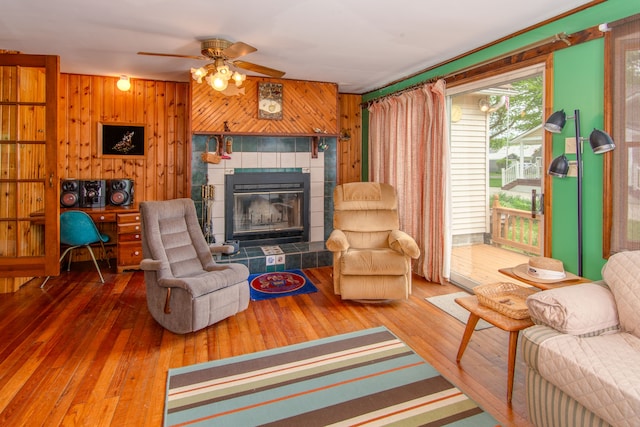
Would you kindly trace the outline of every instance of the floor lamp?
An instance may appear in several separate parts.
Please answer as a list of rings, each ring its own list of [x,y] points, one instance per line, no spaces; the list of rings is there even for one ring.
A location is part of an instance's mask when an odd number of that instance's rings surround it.
[[[580,112],[576,109],[573,117],[575,124],[576,155],[577,171],[577,202],[578,260],[578,276],[582,276],[583,272],[583,242],[582,219],[582,181],[583,177],[582,150],[582,145],[583,139],[580,134]],[[606,133],[600,130],[594,129],[590,135],[589,140],[592,151],[596,154],[601,154],[613,150],[615,145],[611,137]],[[563,109],[553,113],[547,120],[544,125],[545,130],[554,133],[560,133],[565,125],[567,117]],[[555,176],[563,178],[567,176],[569,169],[569,162],[564,154],[555,158],[550,164],[548,171],[549,175]]]

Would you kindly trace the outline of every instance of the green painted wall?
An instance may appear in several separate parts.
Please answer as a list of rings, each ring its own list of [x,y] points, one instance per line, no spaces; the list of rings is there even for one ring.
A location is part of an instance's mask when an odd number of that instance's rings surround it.
[[[604,40],[600,39],[558,51],[554,56],[554,110],[564,109],[569,118],[575,109],[580,109],[582,135],[587,137],[594,127],[603,129],[604,91]],[[562,32],[569,34],[597,25],[640,13],[640,0],[608,0],[603,3],[481,51],[467,57],[398,83],[390,87],[364,94],[363,101],[368,101],[432,78],[446,75]],[[592,153],[587,143],[584,151],[583,208],[584,276],[594,280],[601,279],[600,271],[605,262],[602,256],[602,186],[603,164],[602,157]],[[552,186],[553,217],[552,222],[552,256],[563,261],[567,270],[576,273],[577,266],[577,195],[575,178],[554,178]],[[564,152],[564,139],[575,135],[573,120],[568,120],[563,132],[553,137],[553,148],[554,156]],[[365,155],[368,151],[368,111],[363,109],[363,177],[368,177],[368,159]],[[575,154],[568,155],[568,159],[575,159]]]
[[[600,39],[557,52],[554,57],[554,110],[564,109],[568,117],[573,117],[575,108],[580,110],[580,132],[583,137],[588,137],[593,128],[603,129],[604,81],[604,40]],[[603,164],[602,155],[594,155],[586,141],[583,150],[583,276],[599,280],[601,269],[605,261],[602,257],[602,248]],[[565,178],[552,178],[552,203],[553,207],[552,232],[553,240],[551,249],[554,257],[563,260],[566,269],[577,273],[577,179],[572,177]],[[564,138],[575,137],[575,120],[568,120],[562,133],[553,136],[553,152],[555,156],[564,153]],[[566,155],[571,161],[576,159],[575,153]]]

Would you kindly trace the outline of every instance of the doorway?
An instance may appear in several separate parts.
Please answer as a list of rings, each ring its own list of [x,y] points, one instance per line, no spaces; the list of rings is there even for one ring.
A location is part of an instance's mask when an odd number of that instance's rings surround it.
[[[451,184],[451,223],[450,236],[452,249],[450,281],[468,289],[481,284],[504,279],[497,270],[526,262],[529,256],[544,254],[544,218],[542,210],[542,191],[545,177],[543,152],[544,65],[541,64],[472,83],[451,88],[447,92],[450,110]]]

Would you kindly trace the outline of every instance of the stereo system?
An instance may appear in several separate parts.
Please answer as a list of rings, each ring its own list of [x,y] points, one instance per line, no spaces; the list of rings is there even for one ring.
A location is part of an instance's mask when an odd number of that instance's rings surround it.
[[[88,208],[101,207],[105,207],[106,186],[104,180],[81,180],[79,183],[79,189],[80,195],[79,206]]]
[[[61,180],[61,188],[60,201],[62,207],[79,207],[79,180]]]
[[[115,206],[128,206],[134,203],[134,181],[129,179],[89,180],[63,179],[61,182],[61,188],[60,203],[63,208],[79,207],[80,208],[90,208],[103,207],[107,204]]]
[[[107,181],[107,191],[109,204],[116,206],[128,206],[132,204],[134,200],[134,181],[129,179],[112,179]]]

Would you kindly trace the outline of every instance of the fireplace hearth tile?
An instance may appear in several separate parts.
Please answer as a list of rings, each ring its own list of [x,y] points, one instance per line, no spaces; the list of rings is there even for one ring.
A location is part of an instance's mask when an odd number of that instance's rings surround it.
[[[248,257],[264,256],[264,254],[261,248],[259,247],[246,247],[244,248]]]
[[[264,255],[275,255],[284,254],[284,252],[280,247],[276,245],[277,246],[263,246],[259,248],[261,248]]]
[[[299,253],[300,251],[297,246],[293,243],[287,243],[283,244],[278,245],[282,251],[286,254],[295,253]]]
[[[280,249],[285,256],[284,264],[277,264],[278,268],[293,269],[299,269],[320,267],[332,265],[332,253],[325,248],[324,242],[309,242],[305,243],[288,243],[275,246]],[[238,253],[231,255],[223,254],[219,260],[215,261],[221,264],[238,262],[247,265],[251,274],[267,272],[268,268],[274,266],[268,266],[266,261],[267,257],[273,257],[274,254],[268,255],[263,252],[263,247],[242,247]]]

